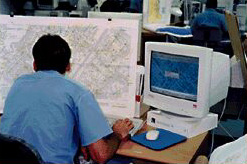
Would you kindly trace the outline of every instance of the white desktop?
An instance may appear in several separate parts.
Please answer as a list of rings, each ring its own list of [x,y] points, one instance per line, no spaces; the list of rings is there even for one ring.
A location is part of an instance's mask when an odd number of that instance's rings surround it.
[[[230,84],[230,60],[228,56],[221,53],[215,52],[211,49],[203,47],[177,44],[173,43],[150,42],[146,42],[145,47],[145,69],[144,92],[144,103],[158,109],[158,111],[153,111],[149,112],[147,121],[150,125],[163,128],[165,127],[170,128],[169,130],[179,133],[179,125],[183,125],[191,128],[196,126],[198,128],[203,125],[213,123],[211,126],[206,128],[213,128],[217,126],[217,115],[209,113],[209,108],[213,105],[225,98],[226,98],[229,84]],[[149,117],[150,115],[159,117],[159,121],[160,123],[156,122]],[[188,134],[182,133],[188,137],[191,137],[198,134]],[[163,125],[160,124],[163,121]]]

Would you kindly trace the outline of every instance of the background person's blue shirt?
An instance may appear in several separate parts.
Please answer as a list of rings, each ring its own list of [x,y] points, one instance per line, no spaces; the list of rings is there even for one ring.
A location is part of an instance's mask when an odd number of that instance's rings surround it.
[[[222,32],[227,32],[227,27],[225,17],[226,16],[218,12],[214,9],[208,8],[210,9],[207,9],[202,13],[195,17],[193,21],[192,19],[191,28],[193,34],[193,30],[194,30],[201,27],[209,27],[216,28],[222,30]]]
[[[39,71],[32,74],[22,76],[16,80],[7,97],[5,104],[3,118],[2,116],[0,127],[0,132],[6,134],[21,138],[36,148],[45,162],[60,163],[73,163],[73,159],[77,151],[80,146],[79,143],[84,146],[88,145],[112,133],[112,130],[109,126],[92,93],[85,88],[67,79],[62,75],[55,71]]]

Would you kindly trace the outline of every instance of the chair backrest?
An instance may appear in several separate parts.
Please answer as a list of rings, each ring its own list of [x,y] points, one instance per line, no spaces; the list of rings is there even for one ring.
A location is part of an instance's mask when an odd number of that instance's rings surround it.
[[[3,134],[0,134],[0,164],[11,163],[35,164],[39,164],[43,163],[41,158],[39,154],[31,145],[27,144],[24,140],[14,137]]]
[[[241,65],[241,69],[244,80],[244,87],[247,91],[247,68],[246,55],[244,51],[241,41],[240,37],[241,38],[238,25],[238,21],[237,16],[231,13],[227,12],[225,14],[230,38],[231,41],[234,54],[236,56],[237,60],[239,60]]]
[[[218,45],[222,39],[222,31],[219,29],[208,27],[203,27],[193,30],[193,40],[195,44],[195,45],[204,46],[212,48],[214,48],[214,46],[218,46]]]

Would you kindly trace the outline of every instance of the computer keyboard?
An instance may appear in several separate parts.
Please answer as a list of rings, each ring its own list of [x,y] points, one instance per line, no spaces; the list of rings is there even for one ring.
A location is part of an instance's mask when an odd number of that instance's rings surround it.
[[[134,126],[134,128],[130,130],[129,134],[132,136],[140,129],[141,129],[145,122],[141,119],[133,118],[129,118],[132,122]],[[115,116],[111,116],[107,115],[106,117],[108,121],[109,125],[110,123],[111,128],[115,122],[119,119],[123,119],[123,118]]]

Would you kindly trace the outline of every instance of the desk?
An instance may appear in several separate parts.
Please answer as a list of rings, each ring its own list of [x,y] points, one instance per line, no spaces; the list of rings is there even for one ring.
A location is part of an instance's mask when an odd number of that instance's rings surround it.
[[[153,162],[170,163],[193,163],[197,156],[200,155],[205,155],[208,147],[207,141],[208,133],[206,132],[195,137],[188,139],[184,142],[171,147],[161,151],[155,151],[147,148],[131,141],[122,142],[117,152],[117,155],[125,156],[137,159],[137,161],[147,163],[147,161]],[[148,130],[154,129],[154,128],[145,124],[141,130],[137,133],[141,133]],[[0,119],[1,121],[1,116]]]
[[[193,162],[198,155],[204,155],[206,154],[207,146],[207,141],[208,133],[206,132],[195,137],[188,139],[184,142],[171,147],[161,151],[155,151],[147,148],[131,141],[122,142],[117,152],[117,155],[120,155],[129,157],[137,159],[146,160],[145,164],[148,161],[166,163],[193,163]],[[144,126],[139,132],[141,132],[140,133],[154,128],[150,127],[152,126],[144,125]]]

